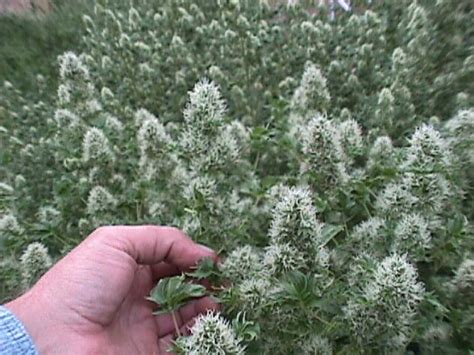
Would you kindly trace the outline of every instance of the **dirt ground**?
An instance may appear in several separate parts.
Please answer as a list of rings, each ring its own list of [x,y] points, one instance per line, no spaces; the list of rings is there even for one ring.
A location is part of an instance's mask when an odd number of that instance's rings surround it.
[[[48,11],[49,7],[48,0],[0,0],[0,14],[5,13],[12,12],[16,13],[31,9],[35,7],[41,11]]]

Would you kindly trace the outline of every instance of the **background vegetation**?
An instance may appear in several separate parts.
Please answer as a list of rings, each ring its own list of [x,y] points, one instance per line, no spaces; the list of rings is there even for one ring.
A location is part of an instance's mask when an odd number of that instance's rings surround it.
[[[474,145],[472,7],[469,1],[354,1],[351,14],[338,10],[332,21],[327,9],[308,2],[288,7],[253,1],[117,1],[97,0],[91,8],[84,4],[59,6],[54,13],[42,18],[2,18],[2,23],[13,35],[1,44],[0,78],[5,80],[0,90],[0,207],[1,297],[5,300],[30,287],[43,272],[100,224],[172,224],[187,231],[194,239],[220,250],[224,261],[220,272],[230,287],[214,289],[226,308],[223,314],[202,319],[190,338],[180,339],[176,345],[182,353],[243,353],[320,354],[341,353],[466,353],[474,348],[470,334],[474,331],[473,192]],[[28,45],[32,30],[38,37]]]

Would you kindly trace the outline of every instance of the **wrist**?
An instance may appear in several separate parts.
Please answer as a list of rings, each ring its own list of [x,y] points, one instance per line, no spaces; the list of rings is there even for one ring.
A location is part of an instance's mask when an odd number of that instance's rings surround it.
[[[8,310],[12,312],[15,316],[22,324],[33,341],[37,351],[41,354],[46,353],[50,353],[54,346],[51,342],[57,336],[47,336],[50,335],[55,334],[49,325],[47,308],[30,290],[28,292],[14,300],[4,305]]]

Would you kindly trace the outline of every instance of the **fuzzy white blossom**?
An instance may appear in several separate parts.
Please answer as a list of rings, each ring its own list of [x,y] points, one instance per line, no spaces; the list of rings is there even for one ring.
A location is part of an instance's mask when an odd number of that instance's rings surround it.
[[[71,111],[67,109],[59,109],[55,111],[54,118],[58,126],[62,128],[72,129],[78,126],[80,122],[80,118],[74,113]]]
[[[108,114],[106,115],[105,126],[108,130],[117,134],[123,131],[124,127],[123,123],[116,117],[112,115]]]
[[[39,222],[46,225],[49,224],[54,224],[58,222],[60,220],[61,216],[61,212],[59,211],[55,208],[51,206],[42,206],[38,211],[37,215]]]
[[[174,224],[179,225],[184,232],[189,235],[197,235],[202,228],[202,224],[200,219],[198,215],[194,213],[187,213],[182,220],[178,223],[174,223]]]
[[[217,188],[216,181],[210,177],[206,176],[194,176],[184,188],[182,191],[182,195],[186,200],[191,201],[203,201],[208,203],[212,203],[215,198],[217,194]]]
[[[461,110],[452,118],[445,123],[445,129],[449,135],[449,142],[455,151],[459,156],[462,164],[469,164],[468,167],[474,165],[474,108]]]
[[[181,337],[176,340],[176,345],[181,353],[187,355],[210,355],[208,354],[223,355],[229,354],[236,355],[243,355],[245,351],[242,341],[237,335],[227,320],[225,320],[217,313],[207,312],[209,313],[198,316],[194,324],[190,329],[191,335],[187,337]]]
[[[328,339],[321,336],[317,334],[312,334],[299,341],[298,346],[298,352],[304,355],[333,355],[333,349],[331,344]]]
[[[474,291],[474,259],[465,259],[459,266],[456,272],[453,282],[455,287],[458,292],[464,292],[469,293]]]
[[[363,137],[361,128],[357,121],[353,119],[349,119],[340,123],[337,128],[337,133],[339,137],[340,142],[344,150],[349,156],[360,155],[362,151],[364,145],[363,141]]]
[[[63,79],[74,79],[78,78],[85,79],[89,79],[89,71],[87,67],[84,63],[81,57],[77,56],[74,52],[67,52],[60,56],[59,55],[60,73],[60,77]]]
[[[62,105],[66,105],[70,103],[71,99],[71,94],[72,88],[67,84],[62,84],[58,86],[57,94],[59,102]]]
[[[113,195],[105,188],[101,186],[95,186],[89,193],[87,201],[87,207],[86,209],[88,214],[92,216],[96,215],[97,213],[109,211],[114,208],[117,203],[117,201]]]
[[[94,161],[108,161],[113,160],[113,154],[108,140],[103,131],[95,127],[91,127],[86,133],[84,137],[83,144],[83,159],[85,162]]]
[[[303,172],[310,172],[317,176],[318,182],[322,184],[327,184],[331,185],[337,182],[345,182],[348,178],[345,163],[348,160],[341,143],[336,127],[333,122],[321,115],[316,115],[308,124],[304,129],[303,141],[302,143],[303,147],[304,161],[302,168]]]
[[[399,253],[407,253],[411,255],[424,255],[425,250],[431,248],[431,235],[428,224],[423,216],[415,212],[408,214],[402,216],[395,228],[394,233],[394,237],[393,248]]]
[[[394,73],[399,74],[406,68],[407,62],[407,56],[403,49],[399,47],[396,47],[392,54],[392,69]]]
[[[316,112],[325,112],[328,108],[331,99],[330,94],[327,88],[327,83],[326,79],[319,68],[311,62],[307,62],[299,85],[293,96],[291,104],[292,109],[301,114],[304,115],[312,114]]]
[[[405,212],[410,211],[417,202],[418,200],[412,193],[411,179],[405,179],[404,181],[396,183],[390,183],[378,195],[375,206],[379,214],[382,215],[398,216]]]
[[[417,280],[418,276],[416,269],[407,261],[406,256],[395,254],[386,258],[378,264],[369,280],[363,288],[361,294],[350,299],[344,310],[346,317],[350,323],[354,338],[361,344],[368,344],[380,341],[380,337],[389,341],[385,344],[398,349],[403,348],[409,340],[412,331],[411,327],[419,304],[424,296],[424,286]]]
[[[14,192],[14,188],[10,185],[6,183],[2,182],[0,182],[0,196],[5,195],[12,195]]]
[[[23,229],[20,225],[16,217],[11,213],[8,213],[1,216],[0,217],[0,232],[3,234],[12,234],[16,235],[18,234],[22,234],[24,230]]]
[[[96,99],[94,98],[86,101],[84,106],[85,110],[86,113],[92,115],[97,113],[101,111],[102,110],[102,106],[100,102]]]
[[[20,258],[21,270],[22,281],[25,288],[30,286],[49,269],[52,265],[52,261],[49,255],[48,250],[41,242],[35,242],[28,245],[28,246],[23,253]]]
[[[242,311],[251,312],[257,312],[259,307],[267,300],[269,299],[269,295],[272,289],[270,281],[266,277],[258,276],[254,276],[243,280],[238,286],[238,293],[240,298]]]
[[[216,84],[205,79],[203,79],[194,86],[193,90],[188,93],[189,99],[183,113],[186,124],[191,125],[202,131],[212,131],[222,124],[226,110],[226,106],[225,102],[222,98],[219,88]]]
[[[394,115],[394,110],[395,98],[392,92],[389,88],[383,88],[379,94],[378,99],[377,108],[375,114],[376,119],[383,123],[384,127],[390,127],[393,125]]]
[[[286,243],[284,244],[270,244],[265,250],[263,257],[262,263],[265,270],[267,272],[271,275],[279,275],[289,271],[302,269],[307,265],[303,254],[290,244]]]
[[[370,149],[369,154],[368,167],[371,168],[377,165],[386,166],[394,163],[394,149],[392,141],[389,136],[379,136],[374,142]]]
[[[313,262],[315,266],[319,268],[326,269],[329,267],[331,260],[331,255],[328,249],[329,248],[324,247],[318,247],[315,252]]]
[[[134,123],[136,127],[141,127],[144,121],[156,119],[156,118],[152,113],[145,109],[140,109],[136,111],[134,115]]]
[[[318,247],[320,243],[322,224],[317,217],[317,213],[312,201],[312,194],[309,187],[303,186],[299,187],[292,187],[288,189],[286,194],[282,196],[280,200],[272,211],[272,221],[269,234],[273,244],[288,244],[296,249],[301,253],[312,253]]]
[[[384,246],[386,239],[386,231],[387,229],[385,220],[379,217],[372,217],[367,220],[355,226],[350,236],[353,241],[358,245],[360,250],[368,253],[374,255],[379,255],[384,252]]]
[[[406,169],[415,169],[429,171],[435,170],[439,166],[446,169],[450,164],[451,159],[449,152],[449,148],[446,141],[442,138],[440,133],[431,126],[427,125],[422,125],[416,129],[414,133],[409,140],[409,146],[407,149],[407,153],[406,160],[402,166]]]
[[[163,152],[171,144],[171,139],[165,128],[154,115],[148,112],[140,111],[136,117],[144,116],[140,118],[140,127],[137,136],[137,142],[142,155],[155,155]]]
[[[408,172],[410,173],[405,173],[401,181],[401,185],[409,187],[411,195],[416,199],[414,205],[417,209],[427,213],[437,213],[441,212],[448,198],[452,193],[451,183],[447,179],[445,176],[439,173],[427,173],[423,174],[414,172]]]
[[[207,153],[192,161],[192,164],[196,170],[200,167],[217,166],[231,166],[231,162],[236,162],[240,156],[240,153],[242,148],[237,140],[230,126],[227,126],[221,130],[211,145],[208,146]]]
[[[227,257],[222,264],[222,270],[224,274],[232,280],[241,280],[252,275],[258,273],[261,268],[260,263],[260,257],[258,253],[252,249],[252,247],[247,245],[233,250]]]
[[[179,146],[189,161],[193,170],[198,171],[206,171],[212,168],[231,168],[239,159],[242,151],[247,142],[246,134],[244,130],[234,124],[224,124],[224,116],[226,112],[226,107],[225,102],[222,98],[220,93],[219,86],[205,79],[197,83],[192,91],[189,92],[189,100],[183,112],[185,125],[181,134]]]

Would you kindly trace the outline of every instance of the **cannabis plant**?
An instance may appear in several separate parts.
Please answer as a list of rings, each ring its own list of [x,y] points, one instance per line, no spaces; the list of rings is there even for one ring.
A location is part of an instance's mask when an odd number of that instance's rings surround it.
[[[38,95],[27,99],[13,84],[5,83],[0,94],[1,139],[0,230],[2,298],[28,287],[54,262],[97,227],[106,224],[168,224],[184,229],[193,239],[217,249],[222,261],[218,266],[207,260],[191,273],[159,282],[149,299],[159,304],[158,311],[173,312],[188,299],[209,294],[222,304],[222,312],[202,315],[186,332],[178,329],[173,351],[184,354],[262,354],[446,353],[461,354],[474,349],[473,258],[473,102],[469,84],[473,61],[469,25],[472,21],[472,8],[467,1],[354,1],[350,13],[339,10],[334,17],[328,9],[303,2],[289,5],[263,1],[115,1],[97,0],[92,15],[84,16],[85,33],[81,47],[58,56],[59,84],[55,92],[38,90]],[[207,290],[189,279],[207,279]]]

